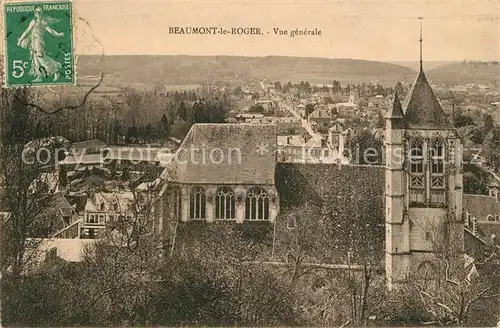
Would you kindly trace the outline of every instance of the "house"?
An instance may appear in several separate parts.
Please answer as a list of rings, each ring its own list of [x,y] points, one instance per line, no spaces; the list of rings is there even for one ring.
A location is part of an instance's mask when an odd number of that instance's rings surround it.
[[[242,122],[244,123],[248,121],[246,120],[253,119],[262,119],[264,116],[264,114],[260,113],[240,113],[236,115],[235,118],[237,121],[238,122]]]
[[[277,131],[278,135],[290,135],[299,134],[302,126],[301,123],[297,118],[293,117],[280,117],[274,122],[277,126]]]
[[[257,118],[247,119],[245,123],[257,124],[261,124],[265,123],[270,124],[277,124],[277,131],[278,135],[292,135],[300,133],[300,130],[302,126],[300,121],[294,117],[284,117],[266,116],[261,118]]]
[[[345,126],[346,124],[346,119],[344,118],[337,118],[334,120],[334,124],[340,124],[341,126]]]
[[[172,222],[182,222],[199,221],[212,222],[216,220],[243,222],[274,222],[279,209],[278,198],[275,186],[276,142],[277,127],[273,124],[194,124],[176,154],[176,159],[170,162],[161,175],[164,185],[160,193],[160,197],[163,203],[162,210],[162,225]]]
[[[84,218],[85,214],[85,208],[87,201],[87,195],[86,193],[82,193],[68,192],[65,196],[66,199],[73,209],[76,214],[81,218]]]
[[[311,96],[311,101],[315,103],[319,103],[323,100],[324,96],[323,96],[319,93],[317,92],[312,95]]]
[[[313,122],[317,124],[317,132],[323,133],[327,133],[329,126],[330,128],[330,124],[331,118],[329,112],[326,110],[316,109],[309,115],[308,120],[312,124]]]
[[[306,140],[301,136],[294,135],[290,136],[278,136],[277,141],[278,148],[277,157],[277,162],[305,162],[305,150]]]
[[[262,105],[262,106],[264,109],[264,113],[275,113],[278,109],[279,111],[279,105],[278,101],[272,99],[266,98],[261,98],[255,101],[255,105]]]
[[[306,106],[303,104],[301,103],[297,105],[296,108],[297,113],[303,118],[307,117],[306,116],[306,111],[305,113]]]
[[[133,193],[129,191],[122,191],[120,192],[96,192],[90,195],[87,199],[84,211],[84,223],[81,229],[81,238],[88,238],[93,239],[98,238],[104,234],[114,223],[122,217],[129,221],[134,217],[135,213],[134,207],[137,202]]]
[[[97,139],[91,139],[93,140],[89,140],[78,142],[76,142],[72,144],[72,148],[74,149],[75,153],[79,154],[83,153],[84,154],[88,154],[99,153],[102,149],[106,148],[106,143]]]
[[[328,141],[329,147],[337,150],[341,154],[343,154],[344,149],[345,137],[344,139],[343,129],[342,125],[338,122],[335,122],[333,126],[328,130]]]
[[[285,163],[341,163],[342,154],[338,148],[331,147],[322,140],[316,143],[314,139],[305,140],[302,136],[278,136],[278,144],[277,161]]]
[[[57,192],[52,195],[51,205],[49,210],[52,217],[56,218],[62,223],[64,227],[68,226],[80,219],[73,206],[69,202],[63,192]]]
[[[158,155],[160,148],[139,146],[135,147],[126,147],[115,146],[111,147],[108,147],[103,150],[104,163],[106,166],[115,165],[135,165],[143,163],[149,163],[155,165],[159,163]]]
[[[88,169],[90,170],[94,168],[99,168],[103,167],[104,162],[104,158],[103,154],[99,153],[87,153],[83,152],[81,153],[68,155],[63,161],[59,162],[59,165],[65,166],[68,171],[84,171]]]
[[[341,113],[345,115],[352,115],[355,111],[359,109],[359,106],[355,103],[349,102],[339,103],[332,104],[331,108],[332,106],[333,108],[335,113]]]
[[[468,230],[485,244],[490,245],[500,245],[500,194],[498,184],[491,183],[489,187],[489,195],[476,195],[464,194],[463,203],[464,207],[465,227]]]

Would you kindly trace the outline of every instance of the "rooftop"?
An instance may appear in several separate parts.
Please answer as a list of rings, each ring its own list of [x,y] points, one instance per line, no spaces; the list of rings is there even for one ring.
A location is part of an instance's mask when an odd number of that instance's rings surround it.
[[[303,146],[307,143],[306,142],[302,136],[294,135],[290,135],[292,136],[279,136],[277,137],[277,141],[278,145],[284,145],[299,146]]]
[[[96,154],[88,154],[70,155],[65,158],[60,164],[65,165],[69,165],[84,164],[88,165],[93,164],[97,164],[99,165],[103,163],[103,157],[98,153]]]
[[[93,139],[89,140],[78,142],[73,143],[73,148],[77,149],[81,149],[97,147],[105,147],[106,145],[107,144],[102,141],[97,139]]]
[[[256,184],[273,185],[275,170],[275,153],[277,138],[277,126],[273,124],[194,124],[176,153],[176,159],[169,163],[162,174],[162,178],[181,183],[204,184]]]
[[[463,206],[466,211],[471,215],[475,217],[479,220],[487,220],[488,214],[495,215],[495,214],[500,215],[500,201],[497,201],[496,197],[491,197],[486,195],[464,194],[463,197]]]
[[[158,155],[159,149],[155,148],[145,147],[107,147],[104,158],[106,161],[111,160],[123,161],[140,162],[158,162],[159,160]]]
[[[323,110],[317,109],[313,111],[309,116],[310,119],[321,118],[329,119],[330,117],[330,115],[328,111],[327,110]]]
[[[135,198],[133,192],[113,192],[112,193],[100,192],[95,193],[91,198],[87,199],[85,210],[93,212],[104,211],[99,209],[96,205],[101,204],[113,205],[116,204],[117,206],[117,211],[121,212],[126,211],[131,207],[134,202]]]
[[[407,123],[409,124],[411,128],[451,128],[451,123],[441,107],[425,75],[423,70],[420,70],[404,103],[403,109]]]

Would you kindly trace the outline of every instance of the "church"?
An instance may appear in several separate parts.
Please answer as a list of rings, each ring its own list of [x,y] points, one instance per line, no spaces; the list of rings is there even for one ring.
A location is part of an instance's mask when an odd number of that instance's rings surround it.
[[[330,243],[320,247],[319,252],[328,253],[330,262],[345,263],[345,256],[334,253],[357,232],[342,233],[334,229],[360,215],[373,230],[367,243],[382,253],[381,266],[385,268],[386,282],[389,289],[406,279],[410,273],[433,269],[433,261],[440,245],[462,258],[469,248],[498,242],[495,237],[500,231],[498,185],[490,187],[490,195],[464,195],[463,190],[462,143],[453,125],[444,112],[427,79],[420,59],[420,70],[405,100],[401,101],[396,93],[386,115],[384,142],[385,166],[326,164],[277,163],[276,152],[277,129],[274,124],[194,124],[176,154],[175,159],[168,164],[162,175],[163,184],[159,193],[160,203],[158,210],[161,218],[157,226],[178,243],[197,238],[192,234],[181,234],[183,230],[205,229],[206,225],[222,223],[262,230],[271,235],[273,260],[288,251],[280,248],[280,239],[289,238],[296,224],[289,223],[289,214],[294,208],[312,206],[333,208],[334,215],[318,217],[316,231],[329,227],[333,234]],[[481,209],[481,204],[489,204],[487,209]],[[321,258],[311,254],[310,259]]]
[[[462,203],[463,194],[462,177],[462,150],[461,141],[440,105],[429,84],[421,65],[418,75],[403,105],[395,93],[392,106],[386,116],[385,142],[386,156],[385,179],[386,256],[385,263],[387,283],[390,289],[392,282],[405,279],[409,272],[416,272],[420,269],[431,266],[438,242],[446,239],[445,243],[459,247],[456,251],[463,253],[463,236]]]
[[[161,213],[164,221],[204,221],[208,222],[219,221],[232,221],[241,223],[245,221],[255,221],[274,222],[278,213],[279,203],[275,186],[277,128],[275,124],[194,124],[172,159],[160,177],[166,182],[159,194],[162,200]]]

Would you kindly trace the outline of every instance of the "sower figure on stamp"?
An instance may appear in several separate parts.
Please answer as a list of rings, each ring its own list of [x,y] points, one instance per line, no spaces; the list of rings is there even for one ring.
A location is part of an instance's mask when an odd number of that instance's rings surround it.
[[[17,41],[17,45],[23,48],[30,50],[31,68],[29,74],[36,78],[31,82],[40,82],[43,77],[48,77],[53,75],[53,80],[56,81],[59,77],[59,70],[63,65],[46,55],[44,37],[46,31],[56,37],[60,37],[65,36],[63,32],[57,32],[48,25],[59,22],[59,20],[50,17],[46,17],[43,13],[41,8],[37,7],[34,11],[34,18],[30,23],[28,27]]]

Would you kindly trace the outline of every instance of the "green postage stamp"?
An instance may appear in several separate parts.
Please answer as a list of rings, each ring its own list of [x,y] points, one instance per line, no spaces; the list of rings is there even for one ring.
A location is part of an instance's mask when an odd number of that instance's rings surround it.
[[[54,1],[32,2],[10,2],[4,4],[3,13],[4,17],[5,53],[4,63],[5,67],[5,83],[6,87],[48,85],[75,85],[75,64],[74,55],[73,32],[72,1]]]

